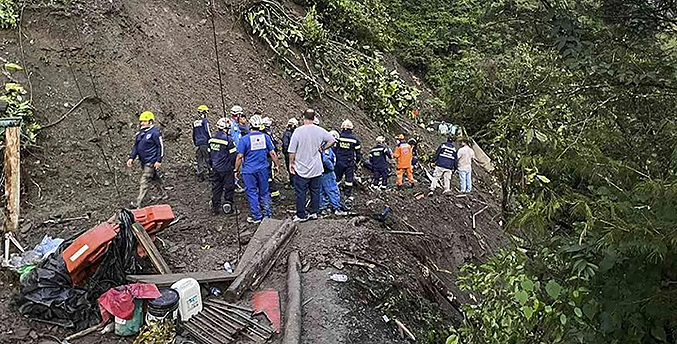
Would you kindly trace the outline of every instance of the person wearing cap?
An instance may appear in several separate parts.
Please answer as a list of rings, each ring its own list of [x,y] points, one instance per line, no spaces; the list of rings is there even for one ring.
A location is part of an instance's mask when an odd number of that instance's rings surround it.
[[[373,181],[372,186],[383,190],[387,188],[387,184],[389,172],[388,165],[389,167],[389,162],[392,158],[390,150],[385,143],[385,138],[379,135],[376,139],[376,145],[369,151],[369,160],[373,174]]]
[[[162,178],[159,171],[162,166],[164,151],[161,131],[153,125],[155,117],[153,113],[149,111],[144,111],[139,115],[140,126],[140,130],[136,133],[132,150],[127,162],[127,166],[131,168],[135,159],[138,157],[142,168],[142,174],[140,180],[139,193],[134,206],[140,208],[151,183],[155,181],[157,185],[164,197],[166,197],[165,191],[162,187]]]
[[[222,210],[227,214],[231,213],[233,209],[233,201],[235,186],[234,166],[237,155],[237,150],[234,143],[230,140],[229,133],[232,124],[227,118],[222,118],[217,121],[217,131],[213,138],[209,139],[209,161],[212,172],[210,178],[212,185],[212,210],[213,214],[219,214]],[[221,207],[222,196],[225,201]]]
[[[450,185],[451,183],[451,176],[457,168],[457,151],[454,143],[455,139],[454,135],[449,134],[447,138],[447,141],[441,144],[437,149],[432,159],[435,164],[435,169],[433,173],[433,176],[430,187],[429,196],[433,195],[434,191],[440,184],[440,179],[443,180],[444,189],[443,194],[447,195],[451,193]]]
[[[204,181],[208,173],[209,166],[208,162],[209,158],[209,141],[211,137],[211,134],[209,126],[209,121],[207,117],[210,109],[205,105],[200,105],[197,109],[199,118],[193,122],[193,127],[192,131],[193,142],[196,148],[196,167],[197,177],[199,181]]]
[[[298,120],[295,118],[290,118],[287,123],[287,127],[282,136],[282,150],[289,179],[288,188],[293,188],[293,182],[292,178],[293,176],[290,172],[289,166],[290,164],[288,149],[294,131],[298,125]]]

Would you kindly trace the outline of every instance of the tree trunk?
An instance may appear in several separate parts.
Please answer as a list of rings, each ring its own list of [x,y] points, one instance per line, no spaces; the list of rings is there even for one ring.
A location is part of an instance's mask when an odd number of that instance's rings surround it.
[[[281,344],[299,344],[301,339],[302,325],[302,307],[301,303],[302,297],[301,281],[299,273],[300,265],[300,260],[298,251],[294,251],[289,254],[288,263],[287,294],[286,320],[283,340],[282,340]]]

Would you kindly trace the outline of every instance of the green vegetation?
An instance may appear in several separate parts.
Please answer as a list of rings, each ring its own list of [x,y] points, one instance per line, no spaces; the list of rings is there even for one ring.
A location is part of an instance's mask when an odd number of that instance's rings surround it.
[[[448,343],[660,343],[677,341],[677,177],[677,126],[675,114],[677,107],[677,9],[671,0],[593,0],[573,1],[551,0],[419,0],[307,0],[298,3],[316,8],[313,16],[333,39],[392,53],[405,66],[422,77],[435,96],[423,104],[422,118],[443,116],[466,127],[493,157],[503,192],[504,224],[514,243],[485,264],[465,266],[458,284],[479,299],[476,304],[466,306],[466,321],[449,336]]]
[[[266,1],[262,1],[255,4],[244,13],[245,19],[253,34],[265,42],[276,55],[287,75],[306,82],[305,92],[307,97],[320,96],[334,91],[344,98],[358,104],[379,123],[390,124],[400,117],[411,113],[414,108],[419,91],[403,82],[396,71],[385,68],[382,54],[368,45],[360,45],[357,41],[336,40],[337,36],[324,28],[323,24],[318,21],[318,13],[311,7],[304,18],[294,18],[292,14],[277,3]]]
[[[10,29],[15,27],[17,23],[19,15],[19,11],[17,6],[14,0],[0,0],[0,29]]]
[[[0,102],[7,102],[7,109],[3,115],[6,117],[20,117],[23,119],[21,128],[22,130],[22,142],[25,144],[35,143],[37,133],[40,127],[37,123],[34,116],[33,109],[30,99],[26,98],[27,91],[18,83],[11,81],[5,83],[3,91],[0,95]],[[7,77],[11,77],[10,72],[24,70],[21,66],[15,63],[4,63],[4,72]]]

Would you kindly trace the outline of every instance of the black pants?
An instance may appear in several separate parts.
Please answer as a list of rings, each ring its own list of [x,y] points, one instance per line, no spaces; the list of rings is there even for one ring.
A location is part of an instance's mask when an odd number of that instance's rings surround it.
[[[354,164],[350,165],[337,162],[335,169],[336,181],[339,182],[345,177],[344,188],[344,194],[346,198],[351,197],[353,184],[354,180],[355,166]]]
[[[210,178],[212,185],[212,207],[216,210],[220,210],[222,202],[221,204],[222,197],[224,198],[226,203],[233,203],[235,185],[234,170],[224,171],[213,170]]]
[[[387,167],[386,168],[376,169],[373,170],[373,185],[376,186],[383,186],[383,187],[387,186],[388,175],[389,173]]]
[[[209,167],[209,145],[201,145],[196,148],[196,159],[197,165],[196,169],[198,177],[203,178],[207,175]]]
[[[285,166],[288,173],[289,181],[289,185],[292,187],[294,187],[293,178],[294,175],[291,174],[290,169],[290,164],[289,153],[285,152],[284,151]]]

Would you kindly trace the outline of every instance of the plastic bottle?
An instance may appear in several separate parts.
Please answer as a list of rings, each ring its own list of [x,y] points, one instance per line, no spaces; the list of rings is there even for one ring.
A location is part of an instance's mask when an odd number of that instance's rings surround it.
[[[221,294],[221,290],[220,289],[215,287],[211,287],[210,289],[210,293],[215,296],[219,296]]]
[[[331,280],[342,283],[347,281],[348,279],[348,277],[346,275],[342,274],[332,274],[330,277]]]
[[[231,274],[233,273],[233,271],[232,267],[229,262],[225,262],[223,266],[226,271]]]

